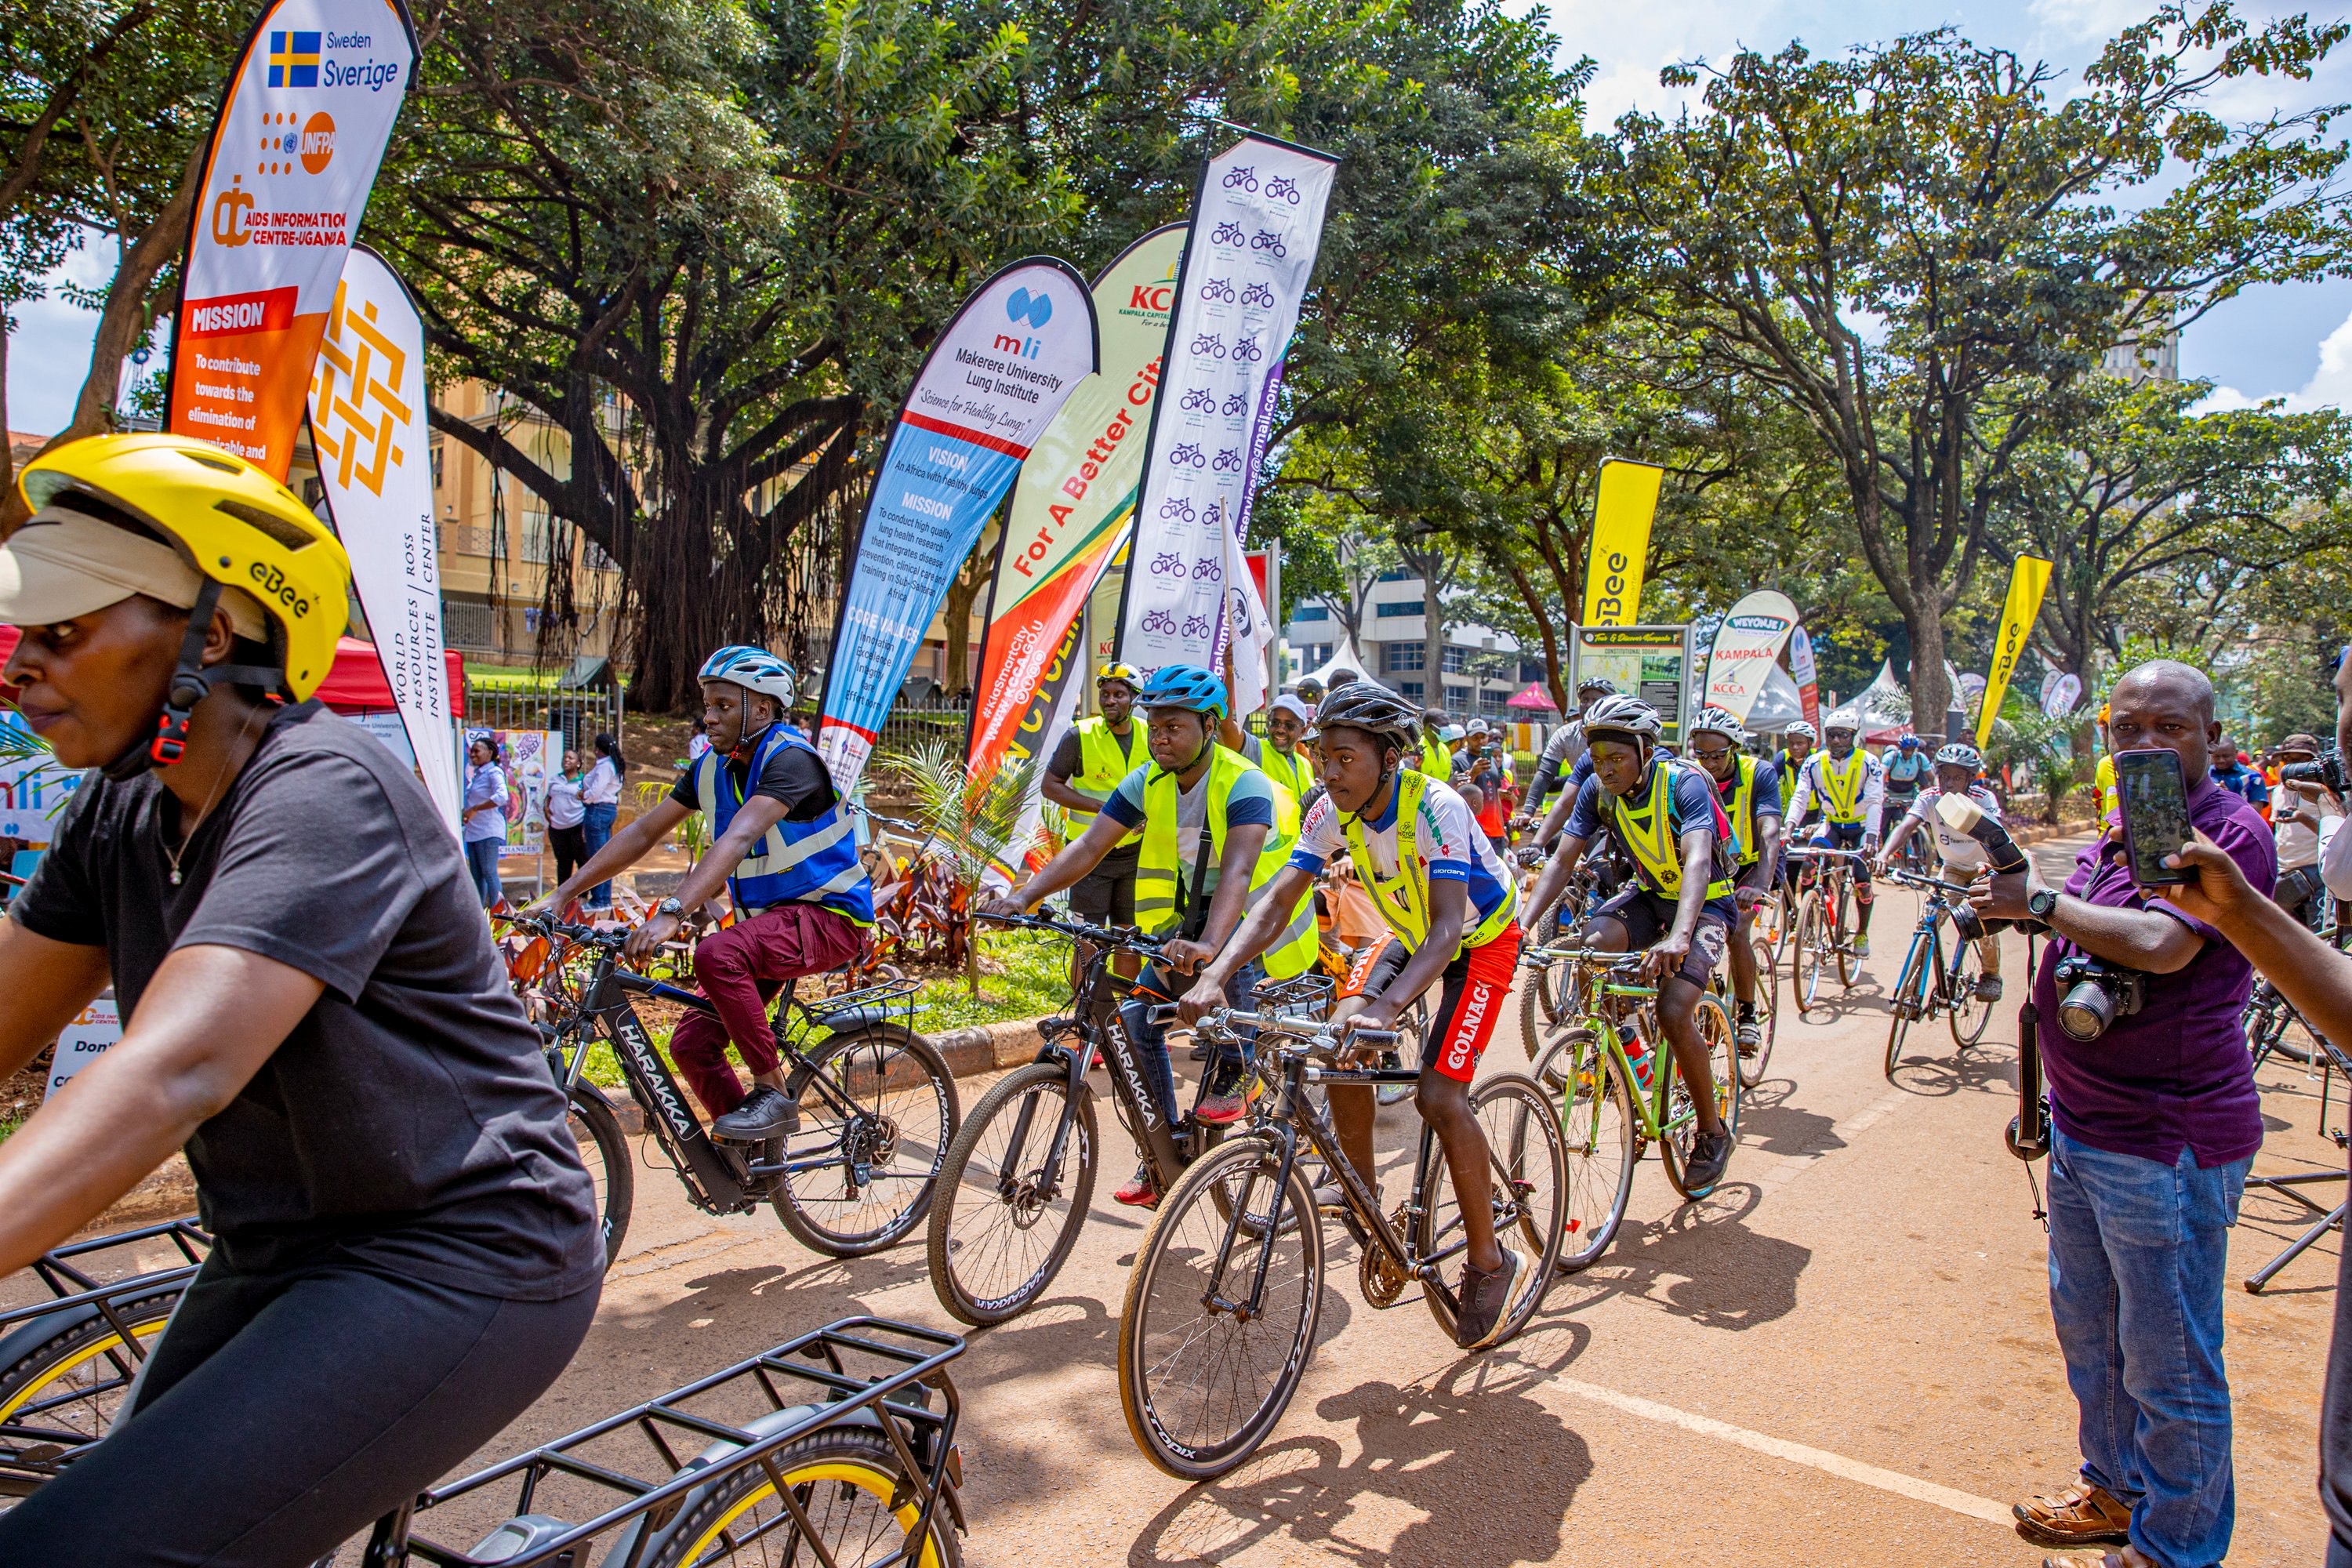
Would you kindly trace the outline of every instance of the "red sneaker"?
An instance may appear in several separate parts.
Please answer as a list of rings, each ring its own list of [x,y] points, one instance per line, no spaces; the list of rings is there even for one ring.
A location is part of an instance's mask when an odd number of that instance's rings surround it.
[[[1155,1208],[1160,1196],[1147,1165],[1139,1165],[1130,1182],[1113,1192],[1114,1201],[1125,1205]]]

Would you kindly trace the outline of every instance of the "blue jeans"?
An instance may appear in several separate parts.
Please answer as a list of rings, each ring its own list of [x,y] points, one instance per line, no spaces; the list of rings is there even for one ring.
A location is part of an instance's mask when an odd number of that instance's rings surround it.
[[[1193,981],[1157,964],[1146,965],[1136,982],[1135,994],[1121,1004],[1121,1017],[1129,1038],[1138,1048],[1162,1115],[1171,1128],[1181,1121],[1172,1064],[1166,1042],[1167,1026],[1150,1021],[1150,1010],[1182,995]],[[1266,978],[1262,965],[1254,960],[1235,973],[1226,985],[1224,994],[1229,1005],[1248,1009],[1255,987]],[[1213,1088],[1223,1088],[1244,1064],[1244,1053],[1231,1045],[1221,1045],[1208,1079]]]
[[[499,857],[504,846],[503,838],[466,840],[464,846],[467,861],[480,900],[485,909],[492,907],[502,898],[502,886],[499,874]]]
[[[2080,1413],[2081,1476],[2132,1508],[2131,1543],[2163,1568],[2210,1568],[2225,1556],[2235,1523],[2231,1405],[2221,1354],[2227,1243],[2252,1159],[2201,1170],[2186,1148],[2174,1165],[2097,1150],[2053,1130],[2049,1184],[2049,1268],[2053,1322]]]
[[[617,812],[617,803],[607,803],[585,805],[583,823],[587,854],[591,858],[604,847],[612,836]],[[591,909],[610,909],[612,901],[612,888],[609,880],[590,888],[583,897],[583,902]]]

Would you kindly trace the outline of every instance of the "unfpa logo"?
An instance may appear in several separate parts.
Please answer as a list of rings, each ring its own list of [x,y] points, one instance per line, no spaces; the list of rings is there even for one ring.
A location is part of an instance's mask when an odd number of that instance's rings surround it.
[[[321,31],[277,30],[270,32],[267,85],[270,88],[316,88],[319,84]]]

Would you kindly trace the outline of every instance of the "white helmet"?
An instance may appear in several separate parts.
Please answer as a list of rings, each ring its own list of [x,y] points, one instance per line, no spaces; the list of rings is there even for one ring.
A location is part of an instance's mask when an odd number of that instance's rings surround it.
[[[710,655],[698,673],[698,679],[725,680],[772,697],[788,711],[797,700],[797,674],[790,664],[763,649],[743,645],[730,645]]]
[[[1702,731],[1717,733],[1735,742],[1742,739],[1745,731],[1738,721],[1726,710],[1718,706],[1710,705],[1702,709],[1688,724],[1686,732],[1693,735]]]
[[[1662,738],[1662,725],[1658,713],[1651,704],[1636,697],[1619,693],[1602,697],[1583,714],[1583,731],[1588,739],[1604,731],[1633,735],[1654,746]]]
[[[1784,732],[1784,739],[1802,738],[1810,743],[1818,743],[1820,737],[1811,724],[1801,720],[1789,725]]]
[[[1973,774],[1982,771],[1985,763],[1981,754],[1973,745],[1963,742],[1952,742],[1943,746],[1936,752],[1933,761],[1937,765],[1956,765],[1967,768]]]

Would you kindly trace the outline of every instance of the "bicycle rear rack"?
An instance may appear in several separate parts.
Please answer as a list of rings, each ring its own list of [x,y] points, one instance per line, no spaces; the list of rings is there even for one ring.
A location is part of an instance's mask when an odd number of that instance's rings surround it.
[[[942,1500],[956,1529],[965,1526],[955,1491],[961,1462],[953,1446],[961,1402],[943,1368],[966,1349],[960,1336],[865,1315],[839,1321],[446,1486],[422,1493],[407,1510],[379,1522],[362,1562],[371,1568],[415,1561],[446,1568],[551,1568],[588,1562],[590,1542],[626,1531],[596,1560],[600,1568],[639,1568],[687,1495],[757,1466],[781,1496],[785,1491],[775,1455],[814,1434],[854,1423],[885,1432],[905,1476],[920,1479],[920,1512],[907,1547],[860,1567],[881,1568],[919,1557]],[[413,1518],[504,1481],[518,1488],[511,1522],[466,1552],[415,1534]],[[560,1476],[623,1499],[578,1525],[533,1512],[541,1487]],[[805,1417],[761,1430],[688,1409],[689,1403],[756,1389],[770,1415],[812,1405]],[[652,1451],[651,1474],[635,1474],[582,1452],[599,1440],[634,1426]],[[796,1384],[814,1386],[816,1397],[791,1398]],[[699,1462],[720,1444],[733,1449]],[[877,1362],[886,1371],[858,1375]],[[893,1497],[899,1508],[915,1499]]]

